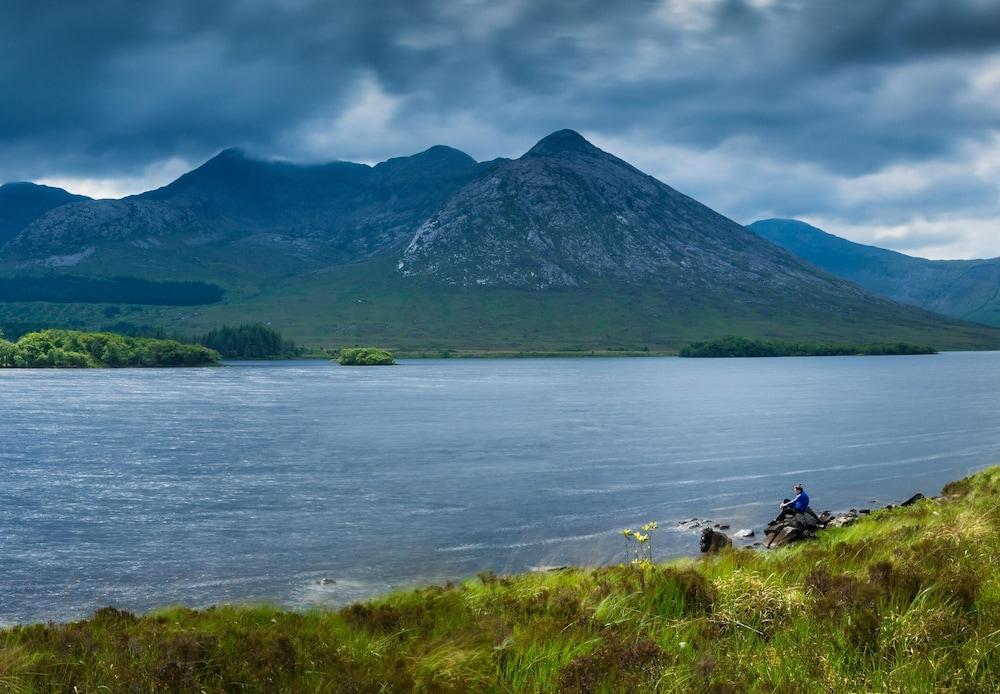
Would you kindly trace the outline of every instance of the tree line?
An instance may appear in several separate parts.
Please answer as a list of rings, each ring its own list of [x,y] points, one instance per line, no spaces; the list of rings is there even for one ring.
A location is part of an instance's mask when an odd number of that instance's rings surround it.
[[[736,336],[691,343],[680,351],[679,356],[708,358],[742,357],[824,356],[883,355],[903,355],[936,354],[935,350],[930,347],[902,342],[884,342],[860,344],[829,344],[802,342],[768,341],[738,337]]]
[[[279,331],[260,323],[235,326],[224,325],[194,338],[195,342],[218,352],[225,358],[234,359],[259,359],[289,357],[299,355],[303,351],[291,340],[286,340]]]

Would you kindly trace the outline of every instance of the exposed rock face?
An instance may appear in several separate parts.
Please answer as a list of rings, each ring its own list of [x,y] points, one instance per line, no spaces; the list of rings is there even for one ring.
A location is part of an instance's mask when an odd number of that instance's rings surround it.
[[[823,287],[855,295],[857,290],[817,273],[734,222],[594,146],[573,131],[565,130],[549,135],[518,160],[502,162],[465,185],[418,229],[397,267],[404,275],[432,277],[441,282],[464,287],[497,286],[537,289],[575,287],[601,281],[635,283],[655,281],[690,286],[718,284],[749,287]]]
[[[17,182],[0,185],[0,248],[33,221],[50,210],[70,203],[88,200],[86,196],[72,194],[62,189],[28,182]]]
[[[128,198],[120,200],[97,200],[58,207],[37,220],[24,232],[8,244],[5,254],[22,260],[21,265],[67,265],[59,259],[67,257],[85,259],[94,253],[95,247],[123,243],[138,247],[158,247],[179,234],[190,240],[201,239],[206,241],[217,237],[221,226],[218,218],[192,208],[155,201],[147,201]]]

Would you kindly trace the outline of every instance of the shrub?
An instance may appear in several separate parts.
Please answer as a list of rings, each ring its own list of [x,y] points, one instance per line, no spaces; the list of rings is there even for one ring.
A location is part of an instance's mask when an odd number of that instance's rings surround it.
[[[362,347],[360,348],[345,348],[340,351],[337,361],[342,365],[361,366],[390,365],[395,364],[393,355],[388,351],[372,347]]]

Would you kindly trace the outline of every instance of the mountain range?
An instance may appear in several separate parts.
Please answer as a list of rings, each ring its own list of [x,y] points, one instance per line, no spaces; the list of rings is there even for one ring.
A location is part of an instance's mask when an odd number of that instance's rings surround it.
[[[968,260],[928,260],[877,247],[856,243],[833,235],[801,221],[789,219],[769,219],[755,222],[749,226],[752,231],[821,269],[850,281],[874,293],[945,315],[985,324],[1000,325],[1000,258]]]
[[[84,196],[72,194],[60,188],[26,182],[12,182],[0,186],[0,248],[36,219],[52,209],[71,203],[91,199]]]
[[[692,340],[734,334],[760,337],[836,341],[909,340],[944,348],[1000,346],[1000,331],[941,316],[875,295],[798,257],[588,142],[575,131],[561,130],[546,137],[519,158],[478,162],[456,149],[440,146],[371,166],[348,162],[308,165],[256,159],[239,150],[227,150],[163,188],[117,200],[75,200],[41,211],[0,247],[0,276],[54,282],[128,276],[156,282],[196,281],[221,286],[225,300],[202,306],[151,306],[128,299],[103,304],[21,301],[0,303],[0,323],[14,321],[98,326],[109,321],[193,332],[230,322],[268,322],[304,344],[330,346],[373,343],[413,352],[433,350],[539,351],[672,350]],[[0,207],[0,219],[15,219]]]

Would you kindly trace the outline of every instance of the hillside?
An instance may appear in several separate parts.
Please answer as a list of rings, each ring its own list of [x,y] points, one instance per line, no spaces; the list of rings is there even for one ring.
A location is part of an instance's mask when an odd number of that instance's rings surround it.
[[[158,282],[200,282],[223,288],[224,300],[210,305],[179,307],[150,306],[143,297],[123,297],[114,304],[52,304],[36,300],[0,303],[0,322],[93,329],[115,322],[198,335],[222,324],[265,323],[306,347],[379,344],[403,354],[443,351],[505,352],[675,351],[688,342],[728,335],[819,342],[915,342],[943,349],[1000,347],[1000,331],[951,320],[875,296],[798,259],[719,214],[596,147],[571,130],[547,136],[519,159],[479,163],[457,150],[440,146],[372,166],[342,162],[310,166],[256,159],[229,149],[164,188],[120,200],[90,201],[54,209],[34,221],[0,252],[0,275],[37,283],[54,276],[135,277]]]
[[[78,691],[315,691],[762,692],[786,691],[985,692],[1000,689],[1000,565],[994,559],[1000,549],[1000,467],[946,486],[941,499],[926,499],[908,507],[877,511],[847,527],[823,531],[816,540],[773,551],[729,550],[714,559],[673,561],[667,564],[571,569],[518,576],[481,575],[458,584],[413,590],[333,611],[294,613],[268,607],[175,608],[140,617],[107,607],[82,622],[18,627],[3,631],[2,683],[11,690]]]
[[[0,185],[0,248],[36,219],[52,209],[66,204],[88,200],[85,196],[71,194],[64,189],[26,182],[14,182]]]
[[[789,219],[770,219],[756,222],[748,226],[753,232],[820,268],[876,293],[898,301],[961,319],[1000,326],[1000,259],[968,260],[927,260],[872,246],[863,245],[835,236],[803,222]]]

